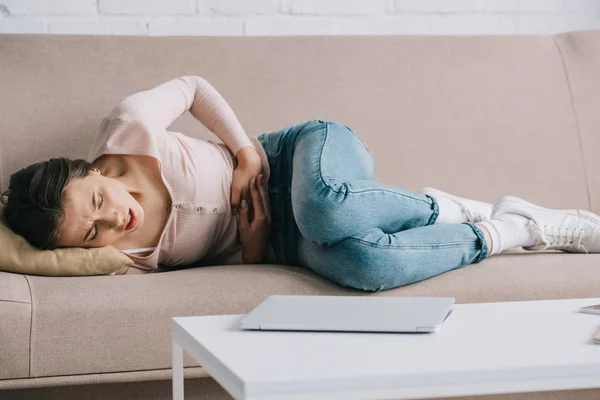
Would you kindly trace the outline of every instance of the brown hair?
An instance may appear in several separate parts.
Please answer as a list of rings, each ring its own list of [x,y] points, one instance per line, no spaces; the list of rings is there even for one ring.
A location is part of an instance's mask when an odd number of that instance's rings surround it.
[[[74,178],[82,178],[87,176],[93,167],[91,163],[81,159],[53,158],[47,161],[33,164],[11,175],[9,191],[3,194],[5,205],[3,212],[3,218],[8,227],[17,234],[23,236],[31,245],[44,250],[58,248],[57,244],[60,238],[59,231],[64,219],[64,212],[62,208],[63,194],[68,183]]]

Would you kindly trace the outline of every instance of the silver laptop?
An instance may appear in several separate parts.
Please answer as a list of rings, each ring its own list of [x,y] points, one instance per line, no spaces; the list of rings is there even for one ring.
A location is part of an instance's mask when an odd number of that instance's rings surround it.
[[[451,306],[455,303],[455,298],[409,297],[338,296],[317,296],[271,295],[241,320],[241,328],[255,330],[290,330],[313,331],[352,331],[375,332],[435,332],[451,312]]]

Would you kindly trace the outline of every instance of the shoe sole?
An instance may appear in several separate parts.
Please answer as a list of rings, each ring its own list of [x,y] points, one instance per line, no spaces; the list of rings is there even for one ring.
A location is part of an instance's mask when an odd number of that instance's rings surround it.
[[[498,215],[501,215],[507,213],[514,213],[522,216],[522,208],[523,206],[534,209],[539,211],[559,213],[574,216],[581,217],[589,221],[600,225],[600,216],[585,210],[574,210],[552,209],[546,208],[526,201],[526,200],[513,196],[504,196],[497,201],[496,205],[501,205],[504,210],[501,214],[497,214],[495,211],[496,207],[492,210],[492,218]],[[531,215],[525,215],[525,217],[531,218]]]

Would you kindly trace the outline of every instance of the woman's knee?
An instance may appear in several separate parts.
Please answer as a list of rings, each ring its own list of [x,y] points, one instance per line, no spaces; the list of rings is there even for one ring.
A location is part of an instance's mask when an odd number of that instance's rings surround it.
[[[409,283],[402,280],[402,269],[399,265],[396,273],[399,275],[392,275],[383,271],[379,266],[371,264],[362,264],[357,266],[351,270],[349,274],[342,277],[340,284],[365,291],[377,292],[390,289],[408,284]]]
[[[374,292],[385,290],[411,283],[410,278],[410,260],[406,259],[402,252],[388,253],[388,250],[375,247],[363,241],[352,238],[346,239],[331,247],[325,247],[300,236],[297,247],[299,264],[332,281],[342,286],[354,288],[360,290]]]

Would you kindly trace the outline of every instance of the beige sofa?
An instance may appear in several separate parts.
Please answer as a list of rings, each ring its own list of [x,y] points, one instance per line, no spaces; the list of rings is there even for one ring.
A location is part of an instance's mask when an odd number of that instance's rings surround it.
[[[353,37],[121,37],[0,35],[0,108],[2,112],[0,135],[0,190],[6,190],[10,174],[23,166],[55,156],[84,157],[101,119],[124,96],[181,75],[196,74],[208,79],[228,99],[251,137],[313,118],[342,122],[358,132],[374,155],[378,180],[414,190],[427,185],[489,201],[510,193],[550,207],[600,209],[600,92],[600,31],[546,36],[413,37],[407,36]],[[412,296],[454,296],[459,303],[595,297],[600,295],[600,255],[514,254],[498,256],[420,283],[374,294],[341,287],[304,269],[278,265],[213,266],[137,275],[54,278],[0,272],[0,399],[170,399],[171,355],[170,318],[176,316],[247,313],[270,294]],[[186,357],[187,398],[219,399],[228,397],[201,367]],[[600,389],[489,398],[600,398]],[[216,139],[188,114],[176,122],[172,128],[193,136]]]

